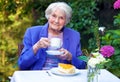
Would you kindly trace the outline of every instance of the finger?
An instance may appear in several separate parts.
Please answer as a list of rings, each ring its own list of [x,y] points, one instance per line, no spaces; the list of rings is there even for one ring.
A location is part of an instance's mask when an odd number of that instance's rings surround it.
[[[67,59],[63,56],[61,55],[57,56],[57,57],[63,60]]]
[[[50,43],[46,41],[43,41],[43,45],[47,47],[51,44]]]
[[[62,48],[58,50],[63,51],[66,49]]]
[[[40,40],[42,46],[44,47],[48,47],[50,44],[50,42],[48,38],[43,38],[43,36]]]

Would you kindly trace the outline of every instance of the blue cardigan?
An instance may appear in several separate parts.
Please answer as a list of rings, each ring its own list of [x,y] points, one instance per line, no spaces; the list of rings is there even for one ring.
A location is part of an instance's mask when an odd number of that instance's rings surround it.
[[[32,46],[39,40],[40,40],[41,37],[48,37],[48,23],[47,23],[43,26],[34,26],[30,28],[27,29],[25,33],[23,41],[24,47],[21,54],[20,55],[18,60],[18,64],[21,70],[41,70],[45,62],[47,53],[45,52],[46,50],[46,48],[43,48],[39,49],[37,53],[36,54],[35,56],[33,50]],[[63,33],[63,48],[64,48],[71,52],[72,56],[72,61],[70,62],[66,60],[62,61],[65,63],[69,63],[73,64],[76,68],[80,69],[84,69],[86,67],[86,63],[83,61],[78,59],[77,57],[81,55],[82,54],[81,50],[80,39],[80,34],[77,32],[69,28],[65,27],[64,26]]]

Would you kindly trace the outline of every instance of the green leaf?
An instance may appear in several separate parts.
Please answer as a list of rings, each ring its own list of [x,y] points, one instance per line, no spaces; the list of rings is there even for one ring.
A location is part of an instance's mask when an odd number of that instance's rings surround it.
[[[80,56],[77,58],[86,62],[88,61],[88,57],[86,56]]]

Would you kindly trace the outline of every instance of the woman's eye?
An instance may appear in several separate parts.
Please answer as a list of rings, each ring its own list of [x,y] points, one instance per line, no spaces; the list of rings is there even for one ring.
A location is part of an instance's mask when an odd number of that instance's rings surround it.
[[[62,17],[60,17],[60,19],[65,19]]]
[[[56,15],[52,15],[52,17],[56,17]]]

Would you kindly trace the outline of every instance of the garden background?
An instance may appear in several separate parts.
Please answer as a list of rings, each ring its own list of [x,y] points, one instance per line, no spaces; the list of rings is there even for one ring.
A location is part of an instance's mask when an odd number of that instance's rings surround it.
[[[102,45],[112,45],[115,49],[115,54],[110,58],[112,62],[107,63],[105,67],[105,69],[109,70],[110,72],[114,74],[118,77],[120,77],[120,59],[119,61],[120,55],[120,9],[115,9],[114,10],[113,5],[116,0],[0,0],[0,82],[9,82],[8,76],[12,76],[15,70],[19,70],[17,63],[18,55],[18,44],[21,43],[25,32],[28,27],[35,25],[42,25],[47,21],[44,15],[45,14],[44,12],[47,7],[51,2],[58,1],[63,1],[69,4],[73,9],[73,15],[72,19],[68,25],[67,26],[80,32],[81,34],[81,39],[82,49],[84,53],[85,56],[93,50],[101,46]],[[98,31],[98,27],[106,27],[105,30],[105,34],[101,36]]]

